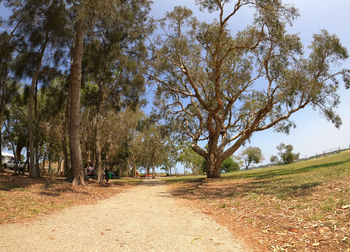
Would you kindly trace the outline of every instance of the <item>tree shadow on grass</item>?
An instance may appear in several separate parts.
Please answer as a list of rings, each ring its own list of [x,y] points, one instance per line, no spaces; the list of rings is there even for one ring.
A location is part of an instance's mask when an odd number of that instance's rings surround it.
[[[255,171],[250,173],[244,173],[244,172],[220,179],[218,184],[210,184],[208,179],[179,180],[183,186],[177,187],[171,191],[171,194],[176,197],[186,198],[190,199],[197,198],[217,199],[232,198],[249,195],[253,197],[261,195],[271,195],[278,198],[285,199],[300,197],[304,197],[311,194],[316,186],[322,184],[322,181],[309,181],[294,179],[293,175],[296,175],[313,171],[321,168],[334,167],[344,164],[350,161],[350,158],[349,160],[309,166],[297,169],[293,168],[280,169]],[[248,180],[239,181],[242,178]]]
[[[225,183],[223,180],[224,186],[219,185],[206,186],[204,181],[200,181],[187,183],[180,187],[171,190],[170,192],[173,196],[188,199],[221,199],[230,198],[232,199],[247,196],[255,197],[261,195],[270,195],[281,199],[285,199],[299,197],[303,197],[309,195],[313,192],[314,188],[322,183],[318,182],[295,184],[284,183],[283,179],[273,180],[275,181],[267,180],[251,181],[244,183]]]
[[[43,192],[47,191],[49,195],[55,195],[51,192],[60,193],[70,192],[75,193],[83,193],[78,190],[76,190],[72,187],[71,183],[65,181],[59,178],[49,178],[45,177],[39,178],[31,178],[27,175],[13,176],[9,173],[2,173],[0,176],[0,191],[5,191],[9,192],[15,190],[24,190],[34,186],[39,186]],[[113,183],[104,183],[98,184],[91,182],[87,184],[96,187],[110,187],[116,185]]]
[[[254,172],[250,173],[245,173],[243,172],[238,175],[227,176],[226,178],[230,179],[241,178],[251,178],[262,179],[273,178],[279,176],[286,176],[290,175],[303,173],[308,172],[322,168],[333,167],[337,166],[350,162],[350,159],[342,161],[334,162],[333,162],[322,164],[308,166],[301,168],[289,167],[270,170],[268,170],[260,169],[259,171],[255,170]]]

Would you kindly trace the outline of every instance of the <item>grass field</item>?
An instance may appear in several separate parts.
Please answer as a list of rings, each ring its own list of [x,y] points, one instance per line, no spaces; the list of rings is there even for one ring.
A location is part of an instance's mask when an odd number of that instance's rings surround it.
[[[203,176],[190,176],[164,179],[172,186],[173,195],[184,199],[216,217],[218,221],[241,233],[248,230],[248,240],[254,240],[258,244],[262,244],[265,249],[279,251],[350,251],[350,152],[346,151],[332,156],[286,165],[247,171],[241,171],[223,175],[221,179],[217,180],[207,179]],[[249,232],[254,233],[250,238]]]

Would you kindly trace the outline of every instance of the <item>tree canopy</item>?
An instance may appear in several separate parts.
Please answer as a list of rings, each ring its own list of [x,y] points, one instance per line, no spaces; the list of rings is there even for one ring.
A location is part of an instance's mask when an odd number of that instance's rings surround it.
[[[284,164],[289,164],[294,162],[298,160],[300,154],[298,153],[294,153],[292,152],[294,148],[292,145],[288,144],[289,145],[282,143],[276,147],[279,152],[278,153],[279,157],[280,155],[280,162],[282,162]]]
[[[348,57],[347,51],[336,36],[324,30],[313,36],[313,41],[309,47],[311,52],[307,56],[297,34],[288,34],[287,27],[298,15],[297,9],[290,5],[284,4],[281,0],[273,1],[226,1],[198,0],[197,3],[202,10],[212,12],[217,17],[212,23],[200,22],[189,9],[179,6],[167,14],[159,23],[162,33],[152,43],[153,56],[152,61],[153,71],[148,75],[158,86],[157,94],[158,104],[161,109],[166,111],[171,120],[175,117],[181,123],[183,132],[192,141],[192,149],[208,161],[208,177],[215,178],[220,176],[220,166],[223,161],[237,151],[255,132],[273,128],[277,131],[287,133],[296,125],[290,119],[291,115],[308,106],[320,111],[338,128],[342,122],[334,110],[340,99],[336,92],[342,77],[348,83],[349,70],[334,68],[335,65]],[[233,19],[244,7],[251,7],[255,10],[253,22],[247,24],[245,28],[236,33]],[[207,142],[208,150],[201,147],[200,141]]]
[[[245,169],[248,170],[249,166],[253,163],[257,164],[263,161],[264,158],[261,150],[259,147],[255,147],[251,146],[243,150],[241,154],[245,164]]]

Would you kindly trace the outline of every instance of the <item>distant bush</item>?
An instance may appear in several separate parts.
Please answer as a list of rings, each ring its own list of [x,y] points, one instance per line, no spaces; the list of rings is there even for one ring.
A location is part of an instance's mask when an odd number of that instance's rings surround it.
[[[233,157],[227,157],[229,158],[225,159],[221,165],[221,171],[230,172],[232,172],[240,169],[239,166],[240,165],[231,158]]]
[[[236,171],[240,169],[238,163],[234,161],[232,157],[229,157],[223,161],[221,165],[221,171],[227,173],[227,172],[231,172]],[[207,172],[207,161],[205,160],[203,160],[201,168],[201,171],[203,174]]]
[[[280,161],[284,164],[289,164],[294,162],[298,160],[299,158],[299,153],[293,153],[293,146],[291,145],[287,145],[283,143],[280,144],[280,145],[276,147],[279,151]]]

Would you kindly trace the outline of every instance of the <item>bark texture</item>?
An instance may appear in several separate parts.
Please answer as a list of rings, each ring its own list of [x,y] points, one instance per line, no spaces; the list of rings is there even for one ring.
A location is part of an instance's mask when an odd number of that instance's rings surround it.
[[[81,159],[80,132],[80,110],[81,108],[80,103],[81,77],[81,73],[83,50],[84,30],[82,25],[79,21],[76,27],[76,35],[75,44],[73,50],[73,56],[71,69],[70,82],[70,100],[69,141],[71,161],[72,177],[72,185],[85,185],[84,175],[83,170]]]
[[[48,34],[46,34],[46,39],[42,46],[40,50],[40,53],[38,57],[35,70],[33,74],[31,86],[30,91],[29,99],[28,120],[28,141],[30,157],[29,164],[30,176],[33,177],[40,177],[40,173],[39,171],[35,166],[35,157],[34,159],[35,152],[35,148],[34,129],[36,116],[35,113],[33,113],[35,109],[34,106],[36,94],[37,84],[38,75],[41,68],[43,58],[48,42]]]

